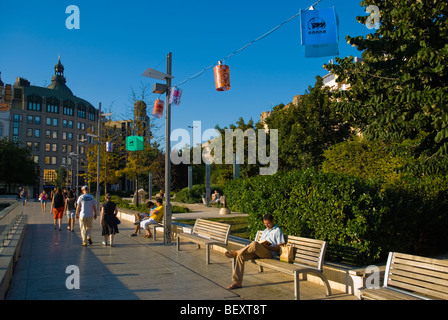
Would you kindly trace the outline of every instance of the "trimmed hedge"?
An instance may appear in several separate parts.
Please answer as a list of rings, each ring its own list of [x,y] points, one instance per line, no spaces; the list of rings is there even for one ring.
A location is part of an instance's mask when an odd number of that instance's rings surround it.
[[[191,190],[187,187],[176,193],[176,201],[192,204],[197,203],[202,203],[202,197],[206,192],[206,186],[204,185],[193,185]],[[222,186],[216,185],[211,185],[211,194],[213,194],[215,189],[216,190],[222,195],[222,190],[223,190]]]
[[[318,172],[312,168],[304,171],[294,171],[286,173],[279,173],[273,176],[259,176],[246,179],[240,179],[228,182],[224,189],[231,210],[249,214],[249,221],[252,238],[257,230],[264,229],[262,218],[265,213],[273,214],[277,223],[283,230],[285,234],[321,239],[329,242],[328,260],[346,262],[358,265],[367,265],[386,259],[389,251],[413,252],[423,248],[422,244],[431,237],[438,243],[447,244],[448,217],[446,213],[447,197],[446,191],[431,196],[420,194],[417,187],[395,188],[384,189],[381,185],[371,180],[364,180],[346,175]]]

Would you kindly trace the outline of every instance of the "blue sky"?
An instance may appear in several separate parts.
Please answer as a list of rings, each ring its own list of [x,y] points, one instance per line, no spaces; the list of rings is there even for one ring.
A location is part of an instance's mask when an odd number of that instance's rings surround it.
[[[107,112],[112,112],[114,121],[131,117],[132,107],[131,96],[132,90],[140,95],[142,86],[150,84],[149,93],[155,80],[142,77],[142,73],[149,67],[166,72],[166,53],[173,52],[173,84],[178,83],[212,65],[311,5],[314,0],[278,1],[231,0],[227,1],[202,0],[194,1],[177,0],[169,1],[113,1],[55,0],[25,1],[20,2],[4,1],[0,4],[2,15],[0,22],[0,70],[3,82],[13,84],[17,75],[27,79],[34,85],[43,86],[49,85],[59,53],[64,67],[68,85],[77,96],[87,100],[97,107],[100,101]],[[172,108],[172,129],[186,129],[196,121],[201,121],[203,131],[216,126],[225,127],[235,123],[241,116],[246,122],[252,119],[258,123],[261,112],[270,110],[279,103],[290,103],[295,95],[303,94],[307,88],[315,83],[315,76],[327,74],[322,65],[335,57],[315,58],[304,58],[303,49],[300,43],[300,17],[296,17],[267,37],[253,44],[243,51],[225,61],[230,66],[232,89],[226,92],[215,91],[213,69],[209,70],[196,79],[191,80],[180,87],[183,91],[182,104]],[[339,19],[340,57],[351,55],[360,57],[360,52],[346,43],[345,36],[367,35],[371,31],[356,21],[356,16],[366,15],[365,8],[360,6],[360,0],[322,0],[315,9],[335,7]],[[70,14],[64,13],[68,5],[77,5],[80,11],[80,30],[68,30],[65,23]],[[149,102],[148,113],[152,113],[153,102],[160,95],[152,94],[145,99]],[[164,135],[164,118],[155,121],[160,128],[159,135]]]

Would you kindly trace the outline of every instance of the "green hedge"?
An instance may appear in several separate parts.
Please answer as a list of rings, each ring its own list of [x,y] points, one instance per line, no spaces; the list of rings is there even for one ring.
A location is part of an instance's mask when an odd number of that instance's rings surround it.
[[[224,189],[229,207],[234,211],[248,213],[252,238],[258,230],[263,229],[262,216],[267,213],[272,213],[286,234],[321,239],[329,242],[328,260],[347,262],[359,265],[371,264],[385,259],[389,251],[412,252],[424,248],[422,244],[430,238],[436,243],[447,245],[447,219],[446,208],[448,204],[446,190],[434,195],[434,187],[430,196],[411,183],[405,187],[384,189],[372,180],[364,180],[346,175],[318,172],[312,169],[302,171],[295,171],[287,173],[279,173],[273,176],[260,176],[247,179],[240,179],[228,182]]]
[[[202,197],[206,192],[206,186],[204,185],[193,185],[191,190],[188,189],[190,188],[185,188],[178,192],[176,194],[175,200],[179,202],[187,203],[191,204],[198,203],[202,203]],[[216,190],[222,195],[223,190],[222,186],[216,185],[211,185],[211,194],[213,194],[215,189]]]

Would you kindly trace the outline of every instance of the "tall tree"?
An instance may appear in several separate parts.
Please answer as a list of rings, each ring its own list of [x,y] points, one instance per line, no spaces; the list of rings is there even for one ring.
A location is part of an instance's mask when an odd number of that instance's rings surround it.
[[[418,139],[419,145],[416,151],[430,155],[448,155],[448,82],[446,81],[448,72],[448,2],[440,0],[423,1],[407,0],[388,1],[384,0],[367,0],[360,2],[362,6],[376,5],[380,11],[380,25],[377,31],[366,36],[346,37],[347,42],[362,52],[362,62],[354,63],[352,57],[335,59],[338,64],[329,64],[324,67],[337,75],[337,81],[345,81],[351,85],[351,90],[334,93],[339,111],[344,115],[345,119],[359,129],[366,138],[373,140],[377,139],[389,142],[399,142],[405,139]],[[365,24],[371,16],[357,17],[359,22]]]

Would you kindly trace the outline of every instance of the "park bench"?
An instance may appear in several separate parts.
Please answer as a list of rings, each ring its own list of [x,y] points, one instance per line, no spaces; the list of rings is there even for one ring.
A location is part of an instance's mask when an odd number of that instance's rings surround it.
[[[392,252],[389,255],[386,267],[383,287],[379,288],[365,288],[360,291],[361,295],[361,299],[378,300],[421,300],[448,299],[448,261],[441,260],[405,254]]]
[[[299,280],[299,275],[304,274],[305,275],[311,273],[317,275],[323,282],[326,287],[326,294],[327,296],[331,295],[331,288],[327,279],[323,273],[323,261],[324,261],[327,244],[325,241],[307,238],[292,236],[286,236],[287,240],[286,244],[294,247],[294,259],[292,263],[283,262],[278,259],[256,259],[251,261],[259,266],[259,271],[262,272],[264,267],[295,276],[294,277],[294,292],[296,301],[300,299]],[[263,231],[258,231],[255,241],[259,241]]]
[[[201,219],[197,219],[191,234],[185,233],[177,233],[177,250],[180,251],[180,238],[184,238],[196,243],[197,243],[199,248],[201,244],[205,244],[206,250],[206,264],[210,264],[210,245],[216,245],[226,247],[227,245],[231,227],[231,225],[207,220]]]

